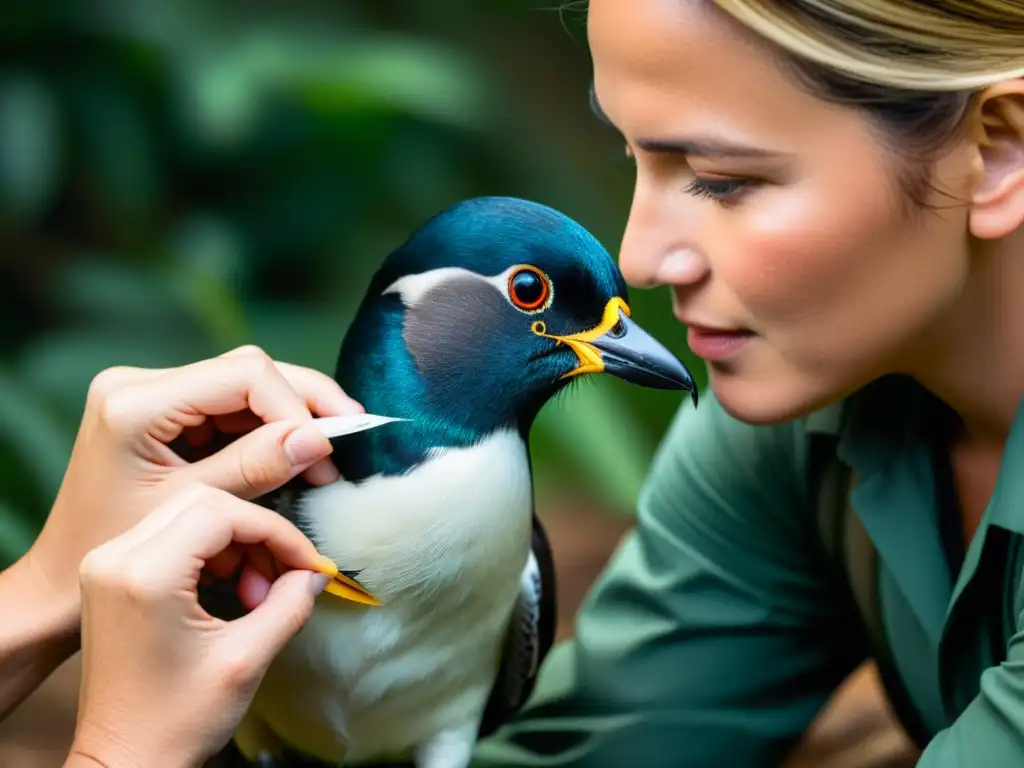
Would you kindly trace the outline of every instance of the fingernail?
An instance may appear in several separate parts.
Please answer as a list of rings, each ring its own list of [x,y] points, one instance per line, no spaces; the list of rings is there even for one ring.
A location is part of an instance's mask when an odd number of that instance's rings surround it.
[[[339,480],[341,476],[334,464],[327,460],[316,463],[307,469],[305,475],[306,479],[311,483],[319,486],[331,484]]]
[[[332,578],[338,574],[339,570],[337,565],[331,560],[325,556],[319,554],[314,565],[314,569],[328,576],[328,578]]]
[[[293,467],[306,466],[330,453],[331,449],[330,443],[319,431],[315,426],[306,425],[297,429],[288,436],[283,445],[286,454]]]
[[[309,586],[312,595],[317,596],[321,594],[331,580],[331,578],[325,574],[319,573],[315,573],[310,577]]]
[[[346,396],[341,396],[336,403],[336,415],[345,415],[365,413],[365,408],[362,404],[355,400]]]

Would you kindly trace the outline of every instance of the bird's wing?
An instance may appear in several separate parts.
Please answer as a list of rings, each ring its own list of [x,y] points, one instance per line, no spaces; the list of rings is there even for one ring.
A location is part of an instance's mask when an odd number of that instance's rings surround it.
[[[479,737],[485,738],[514,716],[526,702],[533,690],[540,666],[553,645],[556,625],[555,569],[548,538],[540,520],[534,512],[531,553],[521,576],[521,588],[505,640],[505,645],[496,679],[480,726]]]

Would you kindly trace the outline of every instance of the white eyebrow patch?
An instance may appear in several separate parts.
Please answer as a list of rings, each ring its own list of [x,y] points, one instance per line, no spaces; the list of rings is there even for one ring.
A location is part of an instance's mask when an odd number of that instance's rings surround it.
[[[445,267],[405,276],[395,281],[384,290],[381,294],[398,293],[407,307],[412,307],[418,304],[427,293],[444,284],[468,278],[477,280],[491,285],[511,304],[507,288],[509,276],[518,265],[510,267],[497,275],[487,276],[459,267]]]

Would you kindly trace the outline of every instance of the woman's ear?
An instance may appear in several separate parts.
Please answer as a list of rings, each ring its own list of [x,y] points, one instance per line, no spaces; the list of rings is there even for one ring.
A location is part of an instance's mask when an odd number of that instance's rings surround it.
[[[975,131],[973,142],[976,148],[974,183],[971,193],[970,227],[972,235],[981,239],[995,239],[1005,237],[1019,228],[1024,222],[1024,79],[1016,78],[986,88],[979,92],[975,105],[974,123]]]

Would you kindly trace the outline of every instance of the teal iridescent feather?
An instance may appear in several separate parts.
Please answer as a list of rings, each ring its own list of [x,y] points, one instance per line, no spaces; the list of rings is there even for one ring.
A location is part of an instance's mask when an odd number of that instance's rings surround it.
[[[577,365],[577,357],[567,346],[551,353],[551,342],[527,331],[532,320],[543,320],[550,334],[570,334],[599,324],[606,302],[617,295],[628,301],[627,288],[610,254],[588,231],[568,217],[544,205],[511,197],[484,197],[457,203],[431,218],[385,259],[372,281],[342,344],[335,372],[336,381],[368,411],[410,420],[336,441],[334,459],[343,475],[352,482],[376,474],[399,474],[418,464],[432,448],[469,445],[508,425],[526,433],[540,408],[568,382],[561,377]],[[462,268],[486,276],[495,276],[513,264],[531,264],[546,272],[557,289],[551,309],[529,318],[508,306],[508,311],[489,312],[482,305],[454,306],[438,318],[437,335],[455,344],[460,363],[426,373],[409,352],[403,335],[406,309],[399,294],[384,291],[400,278],[446,267]]]

